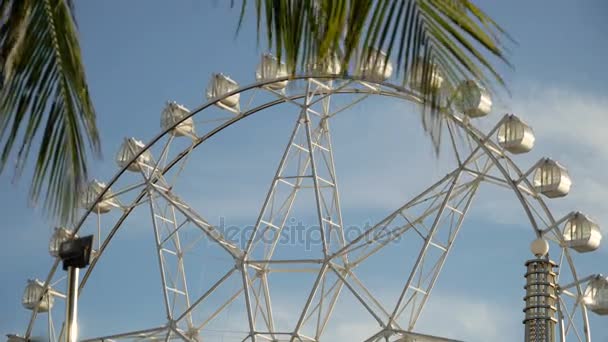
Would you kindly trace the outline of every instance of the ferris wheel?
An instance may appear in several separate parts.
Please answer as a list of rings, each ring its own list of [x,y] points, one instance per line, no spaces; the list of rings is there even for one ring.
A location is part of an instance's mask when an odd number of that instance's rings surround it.
[[[599,226],[584,213],[574,212],[558,219],[553,216],[545,200],[567,196],[571,183],[567,170],[555,160],[545,158],[523,171],[511,156],[531,151],[535,140],[532,128],[517,116],[508,113],[486,132],[475,124],[491,112],[492,102],[488,92],[475,81],[466,81],[449,90],[440,69],[417,64],[405,87],[389,83],[394,68],[381,51],[372,51],[368,63],[356,67],[353,76],[345,76],[337,59],[311,65],[305,74],[290,77],[284,64],[265,53],[255,73],[256,83],[243,87],[225,74],[213,74],[206,92],[207,103],[191,110],[175,102],[168,102],[161,115],[161,133],[146,144],[134,138],[125,139],[115,159],[120,169],[107,183],[93,180],[82,197],[83,216],[73,228],[56,228],[48,248],[55,261],[46,277],[27,281],[22,303],[31,313],[29,324],[20,335],[9,335],[9,341],[31,340],[35,331],[45,331],[51,341],[62,341],[65,331],[63,320],[68,284],[60,268],[59,245],[78,236],[95,235],[91,263],[77,282],[82,298],[94,295],[95,272],[123,231],[146,222],[156,255],[149,265],[158,271],[160,284],[150,285],[159,295],[149,300],[162,303],[162,324],[150,326],[137,325],[120,332],[110,325],[106,334],[82,337],[84,341],[175,341],[322,341],[332,327],[339,303],[345,299],[365,312],[376,328],[364,341],[455,341],[417,333],[416,327],[480,186],[500,187],[517,200],[531,228],[532,254],[526,265],[525,301],[522,305],[526,341],[592,341],[588,314],[608,315],[608,279],[598,274],[578,275],[574,262],[575,254],[597,250],[601,239]],[[354,235],[346,233],[331,135],[334,120],[370,97],[386,97],[421,105],[421,84],[428,84],[447,95],[439,110],[448,140],[446,152],[453,162],[452,170],[378,221]],[[292,115],[292,130],[284,136],[288,144],[274,152],[280,159],[251,229],[238,232],[239,238],[211,222],[207,211],[181,196],[179,190],[196,151],[247,117],[253,120],[274,106]],[[407,275],[396,280],[400,284],[397,298],[388,303],[357,271],[388,247],[406,243],[411,254],[408,260],[394,259],[390,262],[407,265]],[[283,234],[294,216],[297,200],[309,201],[308,213],[313,219],[318,243],[311,247],[306,238],[285,243]],[[281,313],[274,290],[297,285],[304,290],[291,292],[289,301],[296,302],[299,309]],[[309,276],[310,282],[299,282],[301,273]],[[214,270],[201,277],[200,269]]]

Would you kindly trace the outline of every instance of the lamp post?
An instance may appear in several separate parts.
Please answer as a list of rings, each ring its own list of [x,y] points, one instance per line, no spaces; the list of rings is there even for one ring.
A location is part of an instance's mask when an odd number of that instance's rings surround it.
[[[81,238],[70,239],[61,243],[59,250],[59,256],[63,262],[63,269],[68,272],[68,286],[66,308],[65,330],[66,342],[76,342],[78,334],[77,317],[78,286],[79,270],[89,265],[91,252],[93,241],[93,236],[89,235]]]

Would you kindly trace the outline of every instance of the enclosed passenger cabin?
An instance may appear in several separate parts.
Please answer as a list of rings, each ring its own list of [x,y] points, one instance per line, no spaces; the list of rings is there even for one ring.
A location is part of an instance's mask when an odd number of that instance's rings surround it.
[[[167,130],[186,117],[190,114],[190,111],[185,107],[173,101],[169,101],[166,105],[161,114],[161,127],[163,130]],[[183,121],[173,129],[169,132],[174,136],[194,136],[194,122],[191,116]]]
[[[38,309],[38,312],[47,312],[53,307],[54,299],[52,295],[47,291],[45,293],[44,287],[44,283],[37,279],[32,280],[30,279],[27,283],[22,299],[22,303],[23,307],[29,310],[34,310],[38,304],[38,303],[42,296]]]
[[[126,165],[128,171],[138,172],[142,170],[145,165],[151,165],[151,155],[149,151],[145,151],[140,155],[132,162],[131,162],[136,155],[140,153],[145,146],[142,142],[133,138],[125,139],[118,152],[116,157],[116,161],[119,167],[125,167]]]
[[[93,206],[92,211],[96,213],[101,214],[106,213],[110,211],[114,208],[121,207],[117,200],[113,197],[113,193],[110,188],[104,193],[103,198],[98,201],[96,200],[106,187],[105,183],[94,180],[90,182],[87,188],[82,195],[81,200],[81,206],[86,209],[87,209]]]
[[[59,257],[59,250],[62,243],[73,238],[77,237],[74,233],[66,228],[62,227],[56,227],[50,239],[49,244],[49,252],[51,256],[55,257]]]
[[[221,97],[217,104],[221,106],[227,107],[231,109],[238,109],[240,97],[240,94],[234,94],[226,97],[225,95],[238,89],[239,87],[238,83],[222,73],[212,74],[212,76],[206,92],[206,96],[208,100],[216,98]]]
[[[264,82],[273,80],[279,78],[283,78],[288,76],[286,65],[278,60],[277,58],[270,54],[263,54],[261,61],[256,70],[256,80],[259,82]],[[288,82],[287,80],[270,83],[264,87],[277,91],[282,90],[287,86]]]
[[[341,60],[336,56],[332,56],[334,57],[329,57],[321,61],[317,61],[313,63],[308,66],[309,72],[314,76],[329,76],[338,75],[342,72]]]
[[[533,180],[533,185],[536,190],[547,197],[552,198],[562,197],[568,194],[571,187],[571,180],[566,169],[558,163],[548,158],[546,158],[540,161],[534,173]]]
[[[393,67],[391,62],[387,58],[386,54],[382,51],[371,49],[368,53],[366,60],[361,65],[358,71],[359,75],[368,80],[376,82],[380,82],[384,81],[388,79],[392,76],[393,71]]]
[[[472,80],[468,80],[461,82],[456,91],[456,95],[454,101],[457,110],[469,117],[473,118],[482,117],[488,115],[492,108],[492,101],[489,92],[477,82]]]
[[[563,236],[568,247],[582,253],[594,251],[599,248],[602,237],[600,229],[598,225],[584,214],[577,212],[569,218],[564,227]]]
[[[422,92],[424,89],[424,85],[425,81],[430,82],[430,88],[428,89],[431,92],[438,90],[443,85],[444,79],[439,68],[436,64],[427,64],[422,61],[418,60],[413,63],[408,76],[408,83],[411,89],[417,91]]]
[[[608,279],[601,276],[599,276],[590,281],[585,291],[583,300],[587,308],[593,312],[599,315],[608,315]]]
[[[512,153],[517,154],[529,152],[534,147],[535,137],[533,131],[530,126],[529,126],[513,114],[507,116],[498,129],[497,136],[498,144],[506,150]]]

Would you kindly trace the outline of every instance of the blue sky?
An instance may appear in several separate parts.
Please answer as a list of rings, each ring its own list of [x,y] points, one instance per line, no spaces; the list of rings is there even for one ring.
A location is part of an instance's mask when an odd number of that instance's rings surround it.
[[[254,69],[265,46],[257,47],[253,21],[249,18],[242,33],[235,39],[238,10],[228,8],[228,1],[104,1],[77,3],[77,14],[89,83],[98,114],[104,157],[93,163],[93,177],[107,181],[117,169],[113,157],[124,136],[132,136],[147,141],[159,132],[159,114],[166,100],[174,99],[191,108],[204,103],[204,90],[212,72],[225,72],[243,85],[254,81]],[[564,199],[549,201],[557,218],[574,209],[584,210],[601,223],[608,222],[608,182],[604,176],[608,158],[608,139],[604,131],[608,124],[608,69],[605,64],[608,49],[606,42],[608,4],[601,0],[573,1],[533,1],[481,1],[481,6],[509,31],[519,44],[511,47],[510,59],[516,70],[504,70],[513,96],[504,98],[480,126],[488,128],[505,112],[515,112],[535,128],[538,144],[530,154],[517,158],[523,169],[542,156],[552,156],[567,166],[575,183],[571,195]],[[513,341],[522,335],[523,262],[530,257],[527,244],[533,239],[512,194],[487,190],[473,208],[419,326],[420,330],[470,341]],[[346,224],[361,225],[381,219],[423,184],[429,184],[444,173],[445,162],[435,161],[416,116],[401,117],[403,111],[415,112],[394,101],[373,99],[357,108],[335,126],[335,146],[338,177],[343,180],[342,192]],[[269,113],[245,121],[203,147],[185,175],[183,195],[203,208],[213,221],[223,217],[228,224],[243,225],[252,224],[293,122]],[[116,240],[116,253],[107,255],[106,266],[100,268],[83,304],[82,322],[91,332],[106,326],[117,332],[131,319],[135,329],[162,323],[161,299],[149,221],[134,219],[133,226]],[[44,278],[52,262],[46,250],[52,226],[39,211],[28,206],[27,197],[28,173],[15,184],[9,171],[0,176],[0,211],[4,236],[0,241],[0,333],[22,332],[29,316],[19,303],[26,278]],[[338,339],[367,331],[365,312],[353,310],[350,318],[338,318],[332,336]],[[581,274],[607,273],[608,248],[604,247],[592,255],[575,256]],[[390,266],[368,269],[371,283],[390,301],[391,285],[377,281]],[[293,294],[286,287],[278,287],[276,303],[283,303],[283,319],[289,321]],[[602,320],[592,316],[592,332],[596,341],[608,341],[608,329]],[[217,260],[215,266],[202,263],[203,272],[214,273],[223,263]],[[132,266],[119,263],[132,244]],[[235,318],[239,308],[232,307]]]

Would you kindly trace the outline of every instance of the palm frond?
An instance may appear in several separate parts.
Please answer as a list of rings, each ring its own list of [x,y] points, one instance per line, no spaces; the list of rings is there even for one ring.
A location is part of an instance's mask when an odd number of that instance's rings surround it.
[[[422,72],[423,124],[433,139],[434,147],[439,148],[441,133],[441,117],[438,109],[444,100],[438,90],[431,86],[433,69],[438,67],[448,86],[453,88],[462,80],[474,78],[490,90],[496,90],[496,86],[506,89],[505,82],[497,70],[497,62],[510,66],[505,55],[506,48],[501,39],[513,40],[500,26],[470,0],[334,0],[330,1],[312,0],[254,0],[258,24],[258,34],[264,29],[266,33],[268,48],[280,57],[284,56],[285,61],[292,72],[313,62],[337,54],[342,58],[343,66],[349,66],[354,57],[358,65],[367,59],[366,52],[372,49],[384,49],[388,59],[396,55],[398,75],[405,86],[418,66],[422,66]],[[247,0],[242,0],[241,21],[246,12]],[[265,21],[265,28],[259,25],[260,21]]]
[[[72,220],[78,194],[87,177],[87,152],[90,150],[99,155],[99,142],[95,119],[95,112],[88,92],[73,13],[72,0],[0,0],[0,71],[2,82],[0,94],[0,170],[4,171],[15,157],[15,175],[21,175],[32,149],[37,153],[29,196],[35,203],[43,196],[45,209],[52,217],[64,222]]]

